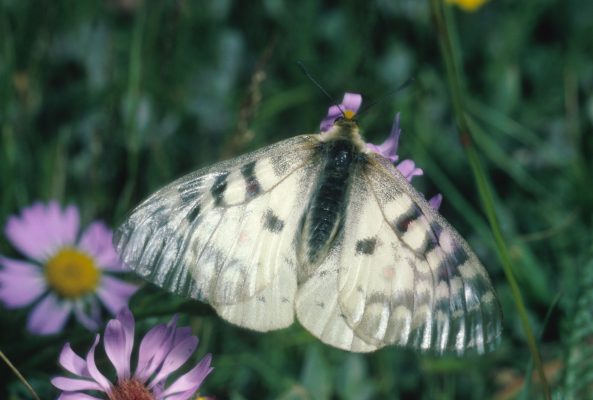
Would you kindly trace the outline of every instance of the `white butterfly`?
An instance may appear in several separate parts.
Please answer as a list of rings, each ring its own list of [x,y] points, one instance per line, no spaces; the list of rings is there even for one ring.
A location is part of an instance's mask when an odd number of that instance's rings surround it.
[[[148,280],[172,292],[210,303],[222,318],[240,326],[259,331],[279,329],[291,325],[296,315],[301,324],[323,342],[348,351],[367,352],[392,344],[425,350],[462,353],[469,348],[481,353],[495,346],[501,329],[501,310],[487,273],[465,241],[410,184],[391,161],[365,145],[353,116],[360,102],[349,108],[348,93],[341,108],[331,107],[324,133],[298,136],[228,161],[218,163],[185,176],[156,192],[136,208],[116,233],[114,243],[124,262]]]

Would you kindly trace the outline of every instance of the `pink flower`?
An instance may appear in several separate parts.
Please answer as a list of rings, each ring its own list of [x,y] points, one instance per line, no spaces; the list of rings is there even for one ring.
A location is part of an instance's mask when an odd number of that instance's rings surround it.
[[[59,358],[60,365],[77,377],[54,377],[50,382],[62,392],[57,400],[98,400],[102,399],[117,400],[185,400],[194,395],[207,375],[212,371],[210,354],[206,355],[196,366],[167,386],[168,377],[183,365],[197,348],[199,338],[191,335],[189,327],[176,327],[176,316],[167,324],[161,324],[154,327],[145,335],[140,343],[135,371],[132,374],[131,355],[134,343],[134,317],[128,308],[121,310],[115,319],[109,321],[105,330],[103,342],[104,349],[116,372],[116,379],[114,384],[98,370],[95,361],[95,351],[100,339],[100,334],[96,335],[94,343],[84,359],[76,354],[67,343],[63,348]],[[89,391],[96,395],[88,394]]]
[[[397,153],[399,138],[401,134],[401,130],[399,124],[400,116],[397,112],[389,137],[382,144],[378,145],[370,143],[366,143],[367,148],[374,152],[391,161],[408,182],[412,181],[413,177],[418,176],[422,176],[424,172],[421,168],[417,167],[414,161],[409,158],[397,163],[399,157]],[[362,95],[355,93],[345,93],[341,105],[332,105],[328,110],[327,117],[320,123],[320,129],[322,133],[330,129],[337,119],[341,117],[352,119],[359,110],[362,103]],[[431,206],[437,211],[442,201],[442,194],[437,194],[428,201]]]
[[[58,333],[62,330],[71,314],[89,330],[97,329],[101,321],[101,309],[99,300],[113,315],[127,305],[129,298],[138,290],[137,286],[112,277],[109,273],[123,272],[122,264],[112,245],[112,232],[104,223],[97,221],[91,223],[79,236],[79,211],[74,205],[62,209],[55,200],[47,204],[37,203],[22,210],[21,215],[14,215],[9,218],[5,228],[6,237],[24,256],[29,257],[28,261],[12,259],[0,255],[0,300],[6,308],[13,309],[35,304],[27,321],[27,329],[33,333],[42,335]]]
[[[334,123],[338,118],[342,117],[350,119],[358,112],[362,103],[362,95],[355,93],[345,93],[341,105],[333,105],[328,109],[328,113],[325,119],[321,122],[320,127],[321,133],[329,130]]]

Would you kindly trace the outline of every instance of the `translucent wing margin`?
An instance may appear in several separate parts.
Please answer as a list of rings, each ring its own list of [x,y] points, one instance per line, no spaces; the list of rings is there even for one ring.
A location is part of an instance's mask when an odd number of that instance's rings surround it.
[[[137,207],[115,234],[114,243],[124,263],[148,280],[172,292],[211,303],[222,317],[238,325],[262,331],[288,326],[293,322],[294,296],[297,287],[294,241],[299,219],[311,189],[311,174],[316,174],[318,166],[315,156],[316,137],[305,135],[286,140],[232,160],[216,164],[183,177],[158,191]]]

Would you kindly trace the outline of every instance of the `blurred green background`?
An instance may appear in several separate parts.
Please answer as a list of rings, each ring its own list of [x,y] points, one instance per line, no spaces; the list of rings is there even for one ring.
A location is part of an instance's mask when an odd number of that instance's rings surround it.
[[[214,370],[200,392],[221,399],[532,399],[541,395],[532,373],[529,352],[464,153],[458,140],[443,62],[427,0],[387,0],[334,2],[266,0],[259,2],[220,0],[152,1],[130,0],[45,2],[4,0],[0,1],[0,222],[36,200],[55,199],[80,206],[84,224],[101,217],[115,228],[135,203],[166,183],[186,172],[298,134],[315,132],[330,103],[295,64],[300,60],[337,100],[346,91],[360,92],[367,105],[413,77],[416,83],[375,105],[360,120],[367,141],[381,143],[389,132],[394,114],[401,111],[400,157],[413,158],[426,174],[414,184],[429,197],[440,191],[444,196],[441,212],[468,240],[490,273],[504,310],[504,331],[499,349],[484,356],[439,358],[393,347],[368,355],[351,354],[325,346],[295,323],[291,328],[261,335],[226,324],[206,305],[181,299],[147,286],[132,300],[132,308],[144,329],[178,311],[201,340],[198,356],[212,351]],[[467,94],[467,112],[479,154],[496,192],[496,207],[549,379],[556,398],[586,398],[593,381],[593,368],[586,358],[593,356],[593,217],[592,123],[593,119],[593,1],[493,0],[471,13],[455,7],[447,9]],[[56,359],[63,342],[70,341],[80,353],[89,348],[92,335],[75,325],[64,334],[49,338],[32,337],[23,330],[27,310],[0,311],[0,346],[44,398],[56,397],[47,378],[60,372]],[[0,398],[27,398],[27,393],[3,364],[0,368]],[[17,257],[6,238],[0,239],[0,253]]]

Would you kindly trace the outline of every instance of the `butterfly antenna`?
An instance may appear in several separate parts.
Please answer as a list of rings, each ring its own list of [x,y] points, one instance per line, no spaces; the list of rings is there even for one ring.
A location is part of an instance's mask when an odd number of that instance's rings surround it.
[[[394,95],[398,93],[406,88],[415,82],[415,79],[412,77],[402,84],[399,87],[394,90],[383,95],[377,99],[368,104],[367,106],[362,108],[357,114],[360,115],[368,110],[372,107],[380,103],[385,100],[385,99]]]
[[[297,63],[301,70],[305,75],[334,105],[336,105],[344,117],[346,117],[345,112],[342,108],[340,104],[332,98],[332,97],[325,89],[309,72],[301,61],[297,61]]]

